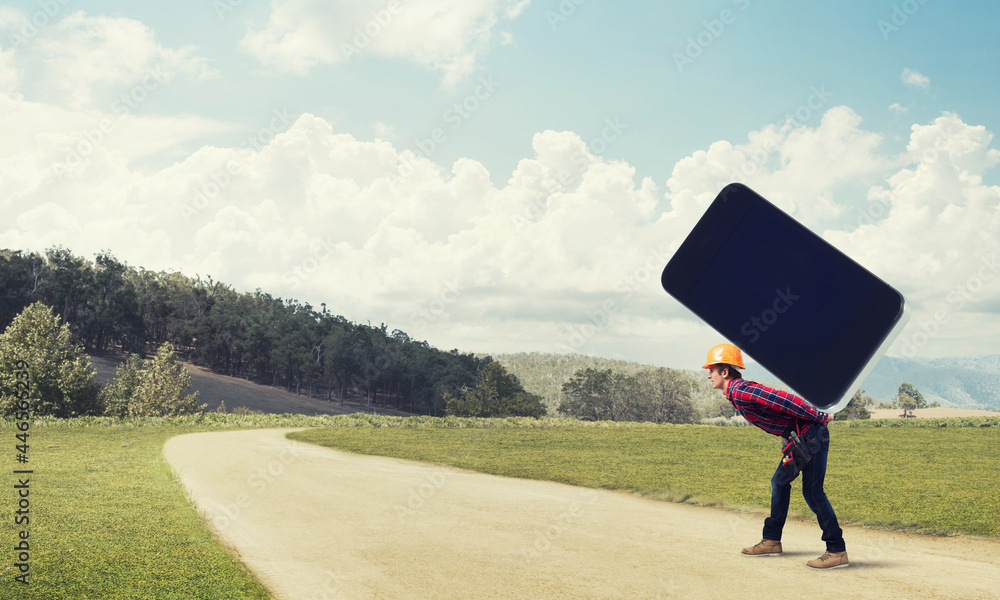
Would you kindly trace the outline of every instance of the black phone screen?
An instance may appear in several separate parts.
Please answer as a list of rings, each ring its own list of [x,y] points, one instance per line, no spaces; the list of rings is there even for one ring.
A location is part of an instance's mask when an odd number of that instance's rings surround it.
[[[851,397],[861,375],[867,373],[887,346],[886,341],[904,314],[904,299],[897,291],[746,186],[735,184],[725,187],[665,267],[661,280],[666,291],[805,399],[822,410],[842,407]]]

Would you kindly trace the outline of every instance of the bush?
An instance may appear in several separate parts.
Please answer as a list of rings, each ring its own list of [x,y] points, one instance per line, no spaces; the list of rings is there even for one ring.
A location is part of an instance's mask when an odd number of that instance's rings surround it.
[[[129,417],[129,405],[139,386],[141,373],[144,368],[144,362],[137,354],[131,354],[117,369],[113,381],[106,386],[102,393],[105,405],[105,415],[121,418]]]
[[[539,396],[526,392],[515,375],[509,374],[499,362],[490,362],[480,370],[476,388],[472,390],[464,389],[459,390],[456,395],[446,394],[444,398],[448,415],[463,417],[499,417],[518,416],[539,418],[545,416],[546,410]]]
[[[36,302],[23,310],[0,336],[0,415],[13,415],[19,392],[17,385],[19,364],[26,364],[29,376],[28,399],[33,416],[52,416],[62,418],[99,414],[104,411],[100,395],[101,388],[95,377],[95,372],[82,347],[75,342],[68,326],[59,324],[59,317],[46,305]]]
[[[103,395],[106,405],[105,414],[119,418],[153,416],[167,417],[205,412],[207,404],[196,404],[197,393],[184,395],[190,385],[190,375],[177,358],[170,343],[164,343],[158,350],[155,359],[148,365],[138,356],[133,354],[117,369],[115,378],[104,391]]]
[[[834,419],[838,421],[846,420],[871,419],[871,413],[866,407],[871,404],[874,404],[874,400],[869,396],[865,396],[865,390],[859,388],[855,393],[851,400],[844,409],[836,414]]]

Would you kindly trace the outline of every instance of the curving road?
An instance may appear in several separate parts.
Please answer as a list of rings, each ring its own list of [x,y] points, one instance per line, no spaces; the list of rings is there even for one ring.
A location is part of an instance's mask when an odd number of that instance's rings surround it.
[[[730,511],[659,502],[615,492],[590,490],[546,482],[504,478],[422,463],[344,453],[285,439],[286,429],[187,434],[168,440],[163,453],[214,531],[279,599],[628,599],[772,599],[779,597],[881,599],[916,598],[995,599],[1000,596],[1000,540],[927,537],[845,528],[851,567],[827,572],[808,570],[804,561],[823,553],[815,522],[789,522],[785,532],[783,557],[741,557],[739,548],[759,541],[762,517]]]

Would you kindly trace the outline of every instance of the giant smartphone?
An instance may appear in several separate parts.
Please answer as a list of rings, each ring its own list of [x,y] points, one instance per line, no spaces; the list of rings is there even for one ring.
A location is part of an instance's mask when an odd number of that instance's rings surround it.
[[[746,186],[734,183],[723,189],[667,264],[661,278],[663,289],[815,407],[826,412],[836,412],[844,407],[904,326],[909,315],[903,295]]]

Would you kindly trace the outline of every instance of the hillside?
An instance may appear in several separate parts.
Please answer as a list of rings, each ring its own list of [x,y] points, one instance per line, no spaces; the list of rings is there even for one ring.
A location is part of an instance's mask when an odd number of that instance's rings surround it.
[[[444,413],[443,394],[474,384],[480,363],[469,354],[440,350],[397,329],[389,331],[387,324],[354,323],[321,303],[319,309],[293,299],[283,299],[261,290],[242,291],[208,276],[187,276],[177,271],[157,272],[119,262],[110,252],[98,253],[93,261],[75,255],[67,248],[53,247],[41,253],[0,248],[0,332],[34,302],[51,308],[87,353],[108,356],[124,353],[149,354],[168,342],[183,361],[265,387],[274,386],[316,397],[362,395],[380,405],[415,413],[435,415]]]
[[[901,382],[907,381],[915,385],[928,402],[936,401],[946,407],[995,410],[1000,409],[1000,355],[946,357],[922,359],[910,359],[884,356],[863,385],[869,395],[883,401],[891,400]]]
[[[321,398],[310,398],[292,393],[280,388],[257,384],[241,379],[213,373],[207,369],[186,362],[185,366],[191,375],[191,392],[199,392],[198,402],[208,404],[208,410],[215,411],[221,402],[225,402],[228,413],[240,407],[265,413],[278,414],[332,415],[365,412],[365,408],[357,398],[348,398],[342,407],[339,402],[328,402]],[[123,358],[119,355],[107,356],[91,356],[90,360],[95,369],[99,381],[106,383],[113,379],[118,365]],[[406,416],[410,414],[381,407],[377,409],[379,414]]]
[[[1000,355],[911,359],[896,357],[883,357],[861,387],[871,396],[882,402],[890,401],[897,392],[899,385],[905,381],[914,384],[929,403],[938,401],[943,407],[1000,411]],[[554,416],[561,398],[561,387],[577,370],[585,368],[610,369],[630,373],[653,366],[639,363],[574,354],[570,355],[531,353],[495,354],[493,358],[517,376],[528,391],[542,396]],[[688,369],[687,372],[696,386],[695,405],[701,408],[713,405],[722,395],[713,390],[700,369]],[[774,375],[754,364],[744,371],[745,377],[779,388],[785,388]]]
[[[567,381],[579,370],[589,368],[602,370],[607,369],[634,375],[637,371],[656,367],[634,362],[596,357],[577,354],[531,353],[494,354],[493,359],[500,363],[510,372],[517,376],[527,391],[540,395],[551,416],[559,416],[558,407],[562,399],[561,387]],[[684,371],[690,378],[695,387],[695,392],[692,398],[696,407],[703,409],[716,403],[722,396],[712,388],[701,372]]]
[[[963,409],[1000,410],[1000,387],[996,383],[1000,374],[1000,354],[976,357],[951,357],[928,359],[883,358],[863,385],[867,393],[880,401],[890,401],[902,381],[913,383],[929,402],[937,401],[944,407]],[[358,398],[349,397],[344,405],[289,392],[282,388],[263,385],[214,373],[207,369],[186,363],[192,378],[191,391],[199,391],[199,401],[209,404],[209,410],[215,410],[223,400],[229,411],[239,407],[275,414],[347,414],[366,410]],[[562,385],[578,370],[585,368],[610,369],[631,374],[653,366],[634,362],[574,354],[545,354],[535,352],[493,355],[507,370],[516,375],[528,391],[542,396],[550,415],[557,417]],[[712,389],[700,369],[684,370],[695,386],[694,403],[700,410],[712,406],[721,398],[721,394]],[[121,356],[91,356],[99,381],[110,382]],[[782,388],[772,374],[752,365],[745,371],[746,377]],[[380,414],[406,415],[410,414],[378,407]]]

